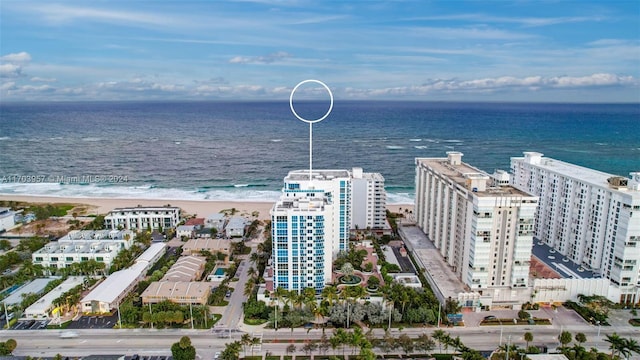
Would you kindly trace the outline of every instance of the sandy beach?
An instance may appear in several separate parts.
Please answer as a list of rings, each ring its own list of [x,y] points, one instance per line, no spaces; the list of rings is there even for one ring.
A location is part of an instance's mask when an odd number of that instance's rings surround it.
[[[222,210],[235,208],[239,215],[246,214],[250,215],[255,211],[260,212],[258,217],[261,221],[270,218],[269,212],[274,202],[244,202],[222,201],[210,201],[204,200],[200,201],[186,200],[135,199],[121,198],[83,198],[28,196],[20,196],[0,195],[0,200],[25,202],[34,203],[59,203],[80,204],[89,205],[90,209],[86,215],[97,214],[106,214],[111,210],[119,207],[146,206],[164,206],[168,204],[182,208],[188,214],[200,217],[205,217],[211,214],[221,212]],[[404,212],[406,209],[413,210],[413,204],[393,204],[386,207],[393,212]]]

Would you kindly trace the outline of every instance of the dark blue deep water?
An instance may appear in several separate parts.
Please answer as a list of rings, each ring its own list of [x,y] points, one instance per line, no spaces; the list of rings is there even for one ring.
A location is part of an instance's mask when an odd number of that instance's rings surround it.
[[[0,104],[0,179],[11,180],[18,176],[38,176],[47,183],[27,184],[19,182],[0,183],[0,194],[234,200],[276,200],[284,176],[291,170],[308,168],[308,145],[309,125],[293,118],[287,101],[279,102],[138,102],[22,103]],[[490,173],[497,169],[508,170],[510,157],[521,156],[523,151],[539,151],[550,157],[620,175],[640,170],[640,105],[537,104],[498,103],[362,102],[336,102],[329,118],[313,126],[314,150],[314,168],[348,169],[357,166],[368,172],[379,172],[384,175],[391,203],[413,202],[414,157],[443,157],[448,150],[464,152],[464,161]],[[304,116],[315,117],[325,112],[327,103],[296,103],[296,110]],[[89,177],[115,175],[125,183],[100,182],[60,183],[60,179]]]

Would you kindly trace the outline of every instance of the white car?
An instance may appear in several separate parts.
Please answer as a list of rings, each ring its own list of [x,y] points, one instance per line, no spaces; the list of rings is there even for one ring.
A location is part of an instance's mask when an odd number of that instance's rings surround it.
[[[215,359],[219,359],[219,358],[221,354],[219,351],[215,353],[214,358]]]

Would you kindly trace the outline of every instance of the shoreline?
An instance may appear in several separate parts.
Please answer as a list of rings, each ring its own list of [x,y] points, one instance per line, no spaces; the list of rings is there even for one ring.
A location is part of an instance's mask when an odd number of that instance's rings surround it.
[[[238,215],[246,214],[251,215],[255,210],[259,212],[258,220],[266,220],[270,219],[270,211],[275,201],[237,201],[215,200],[193,200],[126,198],[81,197],[64,197],[29,195],[0,195],[0,201],[13,201],[31,203],[40,203],[47,204],[62,203],[84,205],[89,205],[87,215],[94,215],[105,214],[114,209],[120,207],[151,206],[163,206],[168,205],[180,207],[185,212],[190,215],[196,214],[199,217],[206,217],[214,213],[218,213],[224,210],[234,208],[238,210]],[[407,209],[413,210],[413,204],[387,204],[386,208],[392,212],[401,212]]]

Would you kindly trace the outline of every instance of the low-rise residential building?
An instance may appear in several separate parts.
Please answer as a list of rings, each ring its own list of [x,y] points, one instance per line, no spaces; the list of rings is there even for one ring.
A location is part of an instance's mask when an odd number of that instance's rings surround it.
[[[2,303],[9,307],[10,306],[16,305],[21,303],[23,299],[23,295],[30,294],[39,294],[43,293],[48,283],[56,279],[57,278],[52,277],[50,278],[41,278],[35,279],[19,288],[10,294],[9,296],[2,300]]]
[[[226,215],[222,213],[215,213],[208,216],[205,221],[205,225],[206,227],[215,228],[219,233],[223,231],[226,223]]]
[[[68,277],[64,282],[56,287],[34,303],[25,309],[24,316],[29,319],[46,319],[50,318],[50,313],[54,306],[53,302],[66,292],[83,283],[84,278],[80,276]]]
[[[15,225],[15,215],[13,211],[9,208],[4,207],[0,207],[0,232],[5,231],[14,227]]]
[[[192,256],[181,256],[176,262],[167,272],[162,279],[163,281],[186,282],[194,281],[198,280],[202,277],[206,263],[206,259],[202,257]]]
[[[136,262],[141,263],[143,262],[147,264],[146,270],[148,270],[161,258],[165,255],[167,247],[166,243],[153,243],[137,258]]]
[[[222,253],[228,257],[230,253],[231,249],[231,241],[227,239],[209,238],[201,238],[197,239],[192,239],[184,243],[182,247],[182,255],[201,255],[202,251],[207,251],[212,254],[216,254],[218,252]]]
[[[81,308],[84,313],[107,313],[118,307],[122,300],[129,294],[146,275],[147,271],[162,257],[166,250],[166,244],[162,243],[154,243],[137,258],[134,265],[126,269],[114,272],[101,283],[97,285],[94,289],[81,300]]]
[[[180,221],[180,208],[168,206],[162,207],[143,207],[122,208],[117,208],[111,211],[105,218],[105,227],[109,229],[119,229],[142,230],[148,229],[155,230],[162,230],[170,228],[175,228]]]
[[[195,304],[206,305],[211,291],[212,285],[208,282],[193,282],[171,281],[161,281],[151,283],[141,295],[143,304],[156,303],[168,300],[175,303],[184,304]]]
[[[183,238],[191,239],[195,238],[196,233],[197,229],[195,225],[182,225],[177,227],[176,232],[176,236],[179,238]]]
[[[247,225],[247,220],[242,217],[232,217],[227,224],[225,228],[225,232],[227,237],[240,237],[244,236],[245,229]]]
[[[110,267],[113,260],[122,249],[128,249],[133,243],[134,233],[129,230],[120,231],[116,230],[102,230],[100,231],[72,231],[58,240],[47,244],[42,248],[32,253],[32,260],[34,264],[38,264],[44,267],[64,268],[76,263],[92,260],[99,262],[104,263],[106,268]]]
[[[200,229],[204,227],[205,225],[205,218],[191,218],[186,221],[184,225],[190,226],[194,226],[197,228],[195,229]]]
[[[135,287],[145,276],[148,265],[146,262],[138,262],[129,268],[114,272],[88,294],[81,300],[81,308],[83,313],[108,313],[117,308],[121,302]]]

